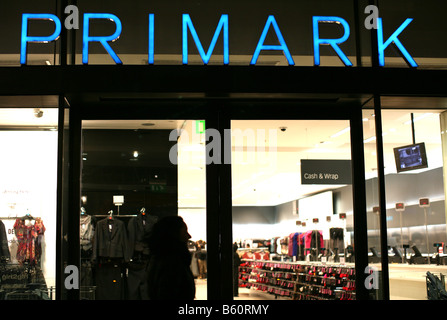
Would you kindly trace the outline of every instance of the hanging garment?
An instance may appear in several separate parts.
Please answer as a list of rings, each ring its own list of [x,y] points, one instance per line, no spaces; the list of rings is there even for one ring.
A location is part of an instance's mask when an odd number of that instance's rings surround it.
[[[293,249],[292,256],[298,256],[300,252],[300,245],[302,248],[303,244],[302,234],[297,232],[295,234],[294,232],[292,239],[293,245]],[[302,249],[301,252],[302,254]]]
[[[92,221],[92,217],[89,215],[81,215],[80,220],[80,240],[81,250],[87,251],[91,249],[92,247],[92,242],[94,234],[94,227]]]
[[[330,228],[329,230],[330,244],[332,249],[336,249],[335,248],[339,249],[343,249],[344,247],[344,230],[341,228]]]
[[[324,245],[322,231],[314,230],[310,230],[304,233],[304,238],[305,248],[322,248]]]
[[[278,237],[276,241],[276,252],[277,254],[281,254],[282,252],[281,253],[282,248],[281,245],[281,241],[282,241],[280,237]]]
[[[135,217],[131,218],[129,221],[127,230],[128,232],[128,245],[130,250],[129,255],[131,257],[140,257],[141,255],[148,256],[149,254],[149,249],[147,243],[147,238],[154,225],[158,220],[158,217],[150,214],[144,214],[140,213]]]
[[[281,252],[279,253],[284,254],[288,254],[288,237],[284,237],[280,239],[281,248]]]
[[[276,253],[277,249],[277,243],[278,237],[273,238],[271,239],[270,250],[271,253]]]
[[[130,259],[129,254],[127,234],[125,224],[120,220],[115,218],[111,219],[107,218],[97,222],[93,240],[93,250],[92,259],[97,260],[100,258],[119,258],[124,259],[127,263]]]
[[[27,262],[32,266],[37,264],[40,260],[41,255],[42,251],[42,245],[43,237],[45,229],[43,222],[40,218],[35,218],[35,223],[32,225],[26,225],[25,220],[19,219],[15,220],[14,229],[18,244],[17,249],[17,253],[16,257],[19,263],[23,264],[23,263]]]
[[[124,298],[124,294],[125,282],[123,276],[123,266],[120,260],[114,261],[112,258],[111,260],[105,261],[98,264],[96,270],[96,300],[120,300]]]
[[[93,249],[92,260],[97,262],[95,271],[96,291],[98,300],[117,300],[122,299],[125,295],[125,282],[123,277],[124,271],[123,263],[130,261],[127,236],[125,224],[121,220],[114,218],[107,218],[101,220],[97,223],[93,239]]]
[[[294,247],[294,242],[293,240],[295,233],[290,233],[288,237],[289,237],[288,242],[288,256],[292,257],[294,254],[293,255]]]
[[[81,271],[80,269],[81,277],[80,282],[81,286],[88,287],[90,287],[94,285],[94,275],[93,268],[92,264],[90,260],[81,260]]]
[[[127,272],[127,298],[130,300],[149,300],[148,282],[147,273],[148,261],[139,261],[138,263],[132,262],[129,264]]]
[[[344,230],[341,228],[330,228],[329,231],[330,239],[339,240],[343,240],[344,236]]]
[[[7,236],[6,231],[6,229],[3,222],[0,219],[0,262],[10,261],[10,253],[9,249]]]

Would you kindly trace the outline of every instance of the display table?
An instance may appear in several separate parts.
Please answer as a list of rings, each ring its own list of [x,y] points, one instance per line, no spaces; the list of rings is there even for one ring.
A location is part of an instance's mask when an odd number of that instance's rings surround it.
[[[427,300],[426,275],[428,271],[439,276],[439,274],[447,275],[447,266],[443,265],[438,266],[433,264],[427,265],[389,264],[390,294],[390,300]]]
[[[284,262],[260,260],[249,260],[243,259],[239,269],[239,287],[242,288],[252,289],[259,293],[265,293],[280,299],[305,300],[355,300],[355,272],[353,264],[324,264],[316,262]]]

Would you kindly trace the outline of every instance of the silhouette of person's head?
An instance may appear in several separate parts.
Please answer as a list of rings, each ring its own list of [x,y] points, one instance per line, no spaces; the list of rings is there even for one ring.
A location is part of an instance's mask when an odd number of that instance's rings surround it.
[[[181,247],[186,247],[189,239],[192,238],[188,232],[187,226],[182,217],[176,216],[168,216],[161,219],[154,225],[148,240],[149,247],[152,253],[159,253],[163,250],[169,249],[173,249]]]

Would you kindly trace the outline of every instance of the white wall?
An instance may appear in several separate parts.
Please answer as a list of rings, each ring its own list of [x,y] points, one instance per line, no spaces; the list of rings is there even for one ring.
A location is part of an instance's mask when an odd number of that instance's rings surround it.
[[[57,183],[57,132],[47,131],[0,131],[0,217],[22,217],[28,213],[35,217],[41,217],[46,228],[42,250],[41,266],[47,285],[55,286],[56,240],[56,215]],[[5,220],[4,221],[10,243],[11,258],[15,261],[16,247],[14,241],[15,237],[11,231],[15,220]]]
[[[206,241],[206,210],[201,208],[193,209],[183,209],[179,208],[179,216],[181,216],[185,222],[188,228],[188,231],[191,236],[191,240],[194,241],[202,240]]]

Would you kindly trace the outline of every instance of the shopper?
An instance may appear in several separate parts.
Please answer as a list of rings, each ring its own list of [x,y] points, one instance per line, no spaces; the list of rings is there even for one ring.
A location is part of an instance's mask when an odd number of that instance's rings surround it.
[[[149,299],[154,300],[193,300],[195,297],[195,286],[193,274],[190,268],[191,260],[191,255],[187,246],[188,241],[191,237],[188,232],[187,226],[181,217],[175,216],[169,216],[159,220],[154,226],[148,241],[150,252],[150,258],[148,268],[148,281]]]
[[[198,262],[199,272],[199,279],[204,279],[206,278],[207,270],[207,252],[205,248],[203,243],[200,243],[198,246],[198,251],[196,254]]]
[[[239,272],[238,272],[240,264],[241,264],[241,260],[238,253],[237,254],[238,246],[236,242],[233,245],[233,296],[237,297],[238,295],[238,291],[239,283],[238,285],[239,279]]]

